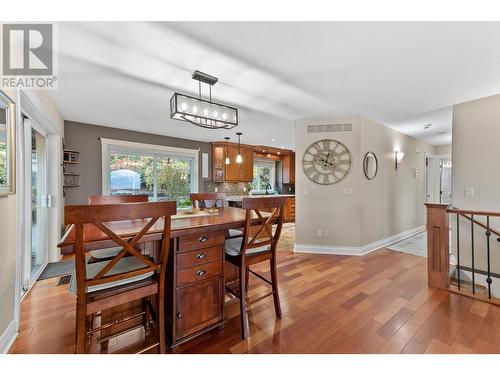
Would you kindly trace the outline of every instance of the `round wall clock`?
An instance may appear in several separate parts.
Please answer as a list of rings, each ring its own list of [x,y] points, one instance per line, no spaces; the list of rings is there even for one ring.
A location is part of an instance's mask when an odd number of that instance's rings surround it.
[[[335,184],[343,179],[349,172],[351,165],[351,154],[345,145],[335,140],[328,139],[324,139],[313,143],[306,150],[302,159],[303,169],[308,178],[315,183],[325,185]]]

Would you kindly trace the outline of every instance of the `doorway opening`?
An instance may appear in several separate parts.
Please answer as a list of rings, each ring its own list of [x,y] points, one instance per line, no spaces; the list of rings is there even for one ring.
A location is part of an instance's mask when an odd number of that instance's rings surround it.
[[[431,156],[426,158],[426,203],[436,203],[451,204],[452,178],[452,164],[450,156]]]

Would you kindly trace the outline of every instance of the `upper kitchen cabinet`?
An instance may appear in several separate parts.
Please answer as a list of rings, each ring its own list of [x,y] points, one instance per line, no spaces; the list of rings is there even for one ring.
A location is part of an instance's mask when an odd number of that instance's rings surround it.
[[[282,160],[282,177],[283,183],[290,184],[294,184],[295,182],[295,153],[291,153],[289,154],[283,155]]]
[[[253,148],[245,145],[240,145],[240,150],[242,158],[242,163],[236,163],[236,157],[238,152],[238,148],[236,144],[229,144],[227,145],[223,142],[214,142],[212,145],[212,157],[213,179],[214,182],[223,182],[227,181],[234,182],[251,182],[253,179]],[[230,164],[225,164],[226,157],[229,157]]]
[[[225,147],[220,145],[212,144],[212,178],[214,182],[223,182],[225,175]]]

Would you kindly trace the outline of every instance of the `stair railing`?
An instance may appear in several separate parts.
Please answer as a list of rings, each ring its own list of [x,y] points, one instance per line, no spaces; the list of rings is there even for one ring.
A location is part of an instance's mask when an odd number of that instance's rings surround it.
[[[426,204],[427,211],[428,259],[428,286],[447,290],[496,304],[500,304],[500,300],[492,296],[492,286],[493,278],[500,279],[500,274],[493,272],[491,262],[492,236],[496,236],[496,240],[500,242],[500,231],[491,227],[491,217],[500,217],[500,212],[496,212],[458,209],[445,204],[430,204]],[[450,217],[455,225],[455,233],[453,233],[454,247],[456,255],[456,287],[450,283],[450,241]],[[461,223],[463,226],[463,220],[470,224],[470,235],[467,249],[461,244]],[[478,292],[476,275],[486,275],[487,297]],[[485,248],[477,246],[478,241],[476,228],[484,228]],[[462,280],[461,270],[471,274],[471,292],[463,286],[468,283]],[[476,259],[478,255],[485,255],[486,261],[486,269],[482,269],[477,266]],[[470,254],[470,266],[461,261],[461,257]],[[486,222],[478,220],[477,217],[486,217]]]

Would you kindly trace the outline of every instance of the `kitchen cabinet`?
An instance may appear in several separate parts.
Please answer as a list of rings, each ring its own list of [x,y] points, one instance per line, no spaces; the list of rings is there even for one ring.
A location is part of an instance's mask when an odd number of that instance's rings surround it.
[[[290,196],[284,208],[284,218],[286,222],[295,222],[295,197]]]
[[[169,263],[167,298],[167,309],[166,316],[168,339],[173,348],[201,333],[209,330],[224,323],[224,253],[225,231],[220,231],[210,232],[177,238],[173,243],[174,250],[171,255]]]
[[[291,154],[284,155],[282,158],[282,177],[283,183],[290,184],[294,184],[295,182],[295,153],[289,153]]]
[[[235,143],[227,145],[222,142],[220,143],[212,143],[212,159],[213,181],[216,182],[251,182],[253,179],[253,148],[243,145],[240,146],[240,150],[242,158],[242,163],[236,163],[236,157],[238,153],[238,147]],[[224,164],[227,156],[230,160],[230,164]]]
[[[224,171],[225,167],[224,163],[225,159],[225,147],[221,146],[212,145],[212,178],[214,182],[224,182]]]

